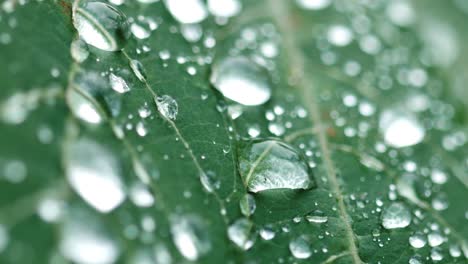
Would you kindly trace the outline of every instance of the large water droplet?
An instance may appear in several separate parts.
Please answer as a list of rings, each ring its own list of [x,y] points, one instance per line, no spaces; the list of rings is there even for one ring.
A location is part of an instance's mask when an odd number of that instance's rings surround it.
[[[248,194],[245,194],[240,200],[240,208],[243,215],[248,216],[252,215],[255,212],[256,208],[256,204],[255,199],[252,195]]]
[[[428,237],[428,241],[430,246],[433,247],[437,247],[441,245],[445,240],[445,238],[438,232],[433,232],[429,233],[427,237]]]
[[[204,20],[208,15],[205,4],[200,0],[186,0],[182,1],[178,0],[165,0],[164,2],[166,7],[174,18],[180,23],[189,24],[198,23]]]
[[[240,55],[239,57],[227,57],[215,63],[212,69],[210,80],[214,87],[227,98],[241,104],[250,106],[263,104],[269,100],[271,96],[271,85],[269,73],[265,69],[249,59]]]
[[[249,220],[244,218],[236,220],[232,225],[231,224],[228,228],[228,235],[229,239],[239,247],[245,250],[249,249],[253,244],[253,240],[250,239],[251,231],[252,231],[253,223]]]
[[[383,112],[380,117],[379,124],[380,129],[386,143],[394,147],[398,148],[410,146],[420,143],[424,139],[425,133],[424,127],[419,123],[417,119],[410,114],[390,109]]]
[[[121,180],[121,173],[119,163],[113,155],[99,144],[90,140],[84,139],[78,139],[70,144],[67,149],[66,162],[66,174],[71,186],[86,202],[100,212],[106,213],[111,211],[120,205],[124,200],[126,195]]]
[[[253,192],[257,192],[265,190],[278,189],[308,189],[312,187],[313,183],[309,175],[310,171],[308,165],[300,154],[290,146],[284,143],[274,139],[254,141],[245,146],[239,158],[240,172],[249,191]]]
[[[177,103],[171,96],[167,95],[163,95],[156,98],[155,97],[155,102],[157,106],[158,111],[166,118],[171,120],[175,120],[177,116],[178,112],[178,105]]]
[[[175,216],[171,218],[171,230],[172,236],[174,243],[181,254],[187,259],[192,261],[197,260],[201,256],[207,253],[211,248],[211,243],[207,235],[207,231],[201,220],[194,216]]]
[[[112,88],[113,90],[119,93],[125,93],[129,91],[130,91],[130,87],[128,86],[126,82],[123,78],[112,73],[109,76],[109,80]]]
[[[107,3],[91,1],[82,1],[73,11],[73,23],[81,38],[87,43],[100,49],[107,51],[116,51],[122,49],[130,35],[129,27],[125,15],[121,12]]]
[[[310,257],[312,253],[308,241],[306,240],[302,237],[298,237],[290,241],[289,246],[289,248],[292,254],[295,258],[302,259],[306,259]]]
[[[396,203],[393,203],[382,212],[382,224],[384,228],[389,229],[394,229],[407,227],[410,224],[411,220],[411,214],[410,212],[404,204],[398,202],[394,202]]]

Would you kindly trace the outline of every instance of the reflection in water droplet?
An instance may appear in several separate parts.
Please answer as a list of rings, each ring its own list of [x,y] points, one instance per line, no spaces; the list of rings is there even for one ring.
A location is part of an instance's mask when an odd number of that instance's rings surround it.
[[[312,252],[308,243],[303,237],[299,237],[290,241],[289,246],[289,248],[293,256],[298,259],[305,259],[309,258],[312,254]]]
[[[382,212],[382,224],[384,228],[389,229],[394,229],[407,227],[410,224],[411,220],[411,214],[410,212],[404,204],[398,202],[394,202],[396,203],[393,203]]]
[[[255,199],[252,195],[248,194],[245,194],[240,200],[240,208],[243,215],[248,216],[252,215],[255,212],[256,208],[256,204]]]
[[[421,248],[425,246],[427,242],[425,236],[419,233],[416,233],[409,237],[409,241],[410,245],[414,248]]]
[[[178,105],[177,103],[171,96],[167,95],[161,95],[163,96],[158,96],[155,100],[157,107],[158,111],[166,118],[171,120],[175,120],[177,116],[178,112]]]
[[[308,165],[301,155],[290,146],[284,143],[274,139],[254,141],[246,146],[243,150],[239,158],[239,162],[240,172],[244,181],[247,186],[249,191],[254,192],[275,189],[308,189],[312,187],[313,183],[309,175],[310,173]]]
[[[89,54],[89,51],[87,46],[85,42],[84,42],[80,39],[76,39],[72,41],[70,51],[71,54],[73,59],[79,63],[83,62],[84,61],[88,58]]]
[[[208,15],[205,5],[202,0],[186,0],[182,1],[178,0],[164,0],[165,5],[171,14],[179,23],[188,24],[198,23],[204,20]]]
[[[384,137],[385,142],[389,145],[398,148],[410,146],[420,143],[424,139],[425,131],[423,127],[416,118],[409,114],[394,110],[390,109],[385,111],[381,114],[379,122],[379,126],[380,130]]]
[[[74,8],[73,13],[73,23],[81,38],[87,43],[100,49],[107,51],[116,51],[122,49],[125,44],[126,43],[130,33],[126,17],[123,13],[106,3],[94,1],[81,1],[78,7]]]
[[[208,237],[207,238],[208,232],[204,226],[202,221],[194,216],[175,216],[171,218],[171,230],[172,236],[174,243],[181,254],[187,259],[192,261],[196,260],[200,257],[208,252],[211,248],[211,243]]]
[[[120,205],[124,200],[126,195],[121,180],[121,175],[119,163],[113,155],[107,150],[102,147],[99,143],[85,139],[79,139],[69,144],[67,149],[66,158],[66,174],[71,186],[86,202],[97,210],[104,213],[110,212]]]
[[[109,80],[112,88],[113,90],[119,93],[125,93],[129,91],[130,91],[130,89],[126,82],[123,78],[112,73],[109,76]]]
[[[241,104],[250,106],[263,104],[271,98],[271,87],[270,76],[266,70],[254,62],[245,57],[239,56],[241,57],[227,57],[215,63],[212,69],[210,80],[213,86],[227,98]]]
[[[253,245],[253,240],[250,239],[250,235],[252,230],[253,224],[250,220],[244,218],[236,220],[232,225],[231,224],[228,228],[228,235],[229,239],[239,247],[242,249],[246,250],[250,249]]]

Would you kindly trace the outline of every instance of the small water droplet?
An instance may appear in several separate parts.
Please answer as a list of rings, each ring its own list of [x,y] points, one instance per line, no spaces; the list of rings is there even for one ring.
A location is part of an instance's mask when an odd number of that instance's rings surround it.
[[[79,63],[83,62],[84,61],[88,58],[89,54],[89,51],[86,43],[80,39],[79,38],[72,41],[70,51],[73,59]]]
[[[215,16],[222,17],[226,17],[226,18],[234,16],[240,12],[241,8],[241,3],[237,0],[208,0],[208,8],[211,14]]]
[[[318,10],[323,9],[329,6],[331,2],[331,0],[296,0],[296,2],[298,5],[300,7],[304,9],[314,10]]]
[[[71,186],[86,202],[97,210],[104,213],[110,212],[120,205],[124,200],[126,196],[121,179],[121,173],[118,160],[106,149],[96,142],[85,139],[78,139],[70,144],[67,148],[66,174]]]
[[[245,146],[239,158],[240,172],[250,192],[256,192],[274,189],[308,189],[313,186],[313,182],[309,176],[310,172],[309,168],[306,162],[300,154],[290,146],[280,141],[273,139],[257,140],[250,143]]]
[[[171,120],[175,120],[177,116],[178,112],[178,105],[176,101],[171,96],[167,95],[161,95],[163,96],[158,96],[155,100],[157,107],[158,111],[166,118]]]
[[[122,49],[126,43],[130,33],[128,24],[125,15],[114,7],[106,3],[94,1],[81,1],[78,6],[73,9],[73,23],[81,38],[87,43],[93,46],[106,51],[116,51]]]
[[[220,188],[220,182],[218,178],[214,172],[212,171],[205,171],[207,172],[202,172],[200,175],[200,180],[202,184],[206,191],[210,192],[210,193],[214,191],[215,190]]]
[[[293,256],[298,259],[305,259],[309,258],[312,254],[308,241],[302,237],[298,237],[290,241],[289,246],[289,248]]]
[[[325,223],[328,221],[328,217],[321,211],[320,210],[316,210],[306,215],[305,217],[308,222],[317,223]]]
[[[252,195],[248,194],[245,194],[240,200],[240,208],[243,215],[248,216],[252,216],[256,209],[256,204],[255,199]]]
[[[424,139],[425,131],[423,127],[416,118],[409,114],[394,110],[390,109],[383,112],[380,117],[379,124],[380,129],[386,143],[394,147],[399,148],[410,146],[420,143]]]
[[[441,245],[444,241],[445,240],[443,236],[438,232],[432,232],[430,233],[429,233],[427,237],[428,237],[428,241],[430,246],[432,247],[436,247]]]
[[[136,38],[141,39],[146,39],[150,37],[151,33],[150,29],[146,27],[148,26],[147,25],[143,25],[137,22],[135,22],[131,24],[130,29],[132,33]]]
[[[164,2],[166,7],[174,18],[180,23],[187,24],[191,24],[198,23],[204,20],[208,15],[205,4],[200,0],[186,0],[182,1],[176,0],[165,0]]]
[[[253,224],[250,220],[243,218],[236,220],[233,224],[228,227],[228,235],[229,239],[239,247],[245,250],[247,250],[253,246],[253,240],[250,239],[251,232],[252,230]]]
[[[416,233],[409,237],[409,242],[412,247],[417,249],[421,248],[425,246],[427,242],[425,237],[424,235],[419,233]]]
[[[459,246],[455,244],[451,244],[449,248],[449,252],[452,257],[457,258],[461,256],[461,250]],[[1,245],[0,247],[1,248]],[[1,249],[0,250],[1,252]]]
[[[261,105],[270,99],[271,95],[271,85],[269,73],[265,69],[246,57],[240,56],[238,57],[227,57],[215,63],[212,69],[210,80],[214,87],[227,98],[243,105],[251,106],[256,105]]]
[[[276,234],[273,229],[267,226],[263,228],[262,227],[259,232],[262,239],[266,240],[270,240],[274,238]]]
[[[192,216],[175,216],[171,218],[171,230],[172,236],[174,243],[179,251],[185,258],[189,260],[194,261],[198,259],[202,256],[206,254],[211,248],[211,243],[208,236],[208,233],[202,221],[198,217]]]
[[[395,202],[383,210],[382,215],[382,224],[384,228],[389,229],[394,229],[407,227],[410,223],[411,221],[411,214],[410,212],[404,204],[397,202]]]
[[[446,173],[440,170],[436,169],[434,169],[431,173],[431,179],[434,183],[439,184],[443,184],[447,182],[448,177]]]
[[[139,121],[136,126],[135,129],[138,135],[142,137],[146,136],[148,134],[148,130],[144,123],[142,122],[144,121]]]
[[[119,93],[125,93],[129,91],[130,91],[130,87],[128,86],[126,82],[123,78],[112,73],[109,76],[109,80],[112,88],[113,90]]]
[[[327,34],[327,38],[330,43],[336,46],[345,46],[351,43],[351,42],[353,38],[353,32],[347,27],[343,25],[334,25],[329,28]]]
[[[94,124],[99,124],[105,119],[105,115],[101,112],[94,102],[90,98],[92,97],[89,95],[85,95],[84,93],[72,88],[73,89],[67,89],[66,97],[68,105],[74,115],[80,119],[89,123]]]
[[[146,80],[146,72],[143,66],[140,61],[136,60],[131,60],[130,62],[130,66],[132,70],[135,75],[141,82],[145,82]]]
[[[139,108],[138,111],[140,117],[144,119],[145,118],[149,117],[151,115],[151,111],[147,103],[143,103],[145,104]]]
[[[440,248],[433,248],[431,251],[431,252],[430,256],[432,261],[437,262],[438,262],[442,260],[443,260],[443,256],[442,252]]]

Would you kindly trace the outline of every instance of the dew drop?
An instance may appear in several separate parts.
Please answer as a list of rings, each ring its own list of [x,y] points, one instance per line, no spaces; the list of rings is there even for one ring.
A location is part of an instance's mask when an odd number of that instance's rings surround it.
[[[240,173],[250,192],[257,192],[274,189],[308,189],[313,186],[313,182],[310,178],[310,173],[309,168],[306,162],[300,154],[290,146],[284,143],[274,139],[269,139],[265,140],[257,140],[252,142],[245,146],[239,158]]]
[[[149,117],[151,115],[151,111],[147,103],[143,103],[145,104],[139,108],[138,111],[139,116],[144,119],[145,118]]]
[[[260,105],[268,101],[271,96],[271,86],[270,77],[266,69],[260,66],[246,57],[239,56],[237,57],[228,57],[216,62],[213,66],[210,80],[212,84],[223,96],[240,104],[249,106]]]
[[[250,239],[250,235],[252,230],[253,224],[250,220],[243,218],[236,220],[233,224],[228,227],[228,238],[235,244],[242,249],[247,250],[253,246],[253,240]]]
[[[228,18],[236,15],[240,12],[241,8],[241,3],[237,0],[208,0],[208,8],[211,14],[215,16]]]
[[[73,59],[79,63],[83,62],[84,61],[88,58],[89,54],[89,51],[87,46],[85,42],[78,38],[79,39],[75,39],[71,44],[70,52],[72,56]]]
[[[259,233],[262,239],[266,240],[270,240],[274,238],[276,234],[273,229],[267,226],[267,227],[260,229]]]
[[[69,145],[67,149],[66,175],[69,182],[72,187],[86,202],[97,210],[104,213],[110,212],[120,205],[124,200],[126,196],[121,178],[121,173],[119,163],[112,154],[98,143],[85,139],[79,139]]]
[[[419,233],[416,233],[409,237],[409,242],[412,247],[417,249],[421,248],[425,246],[427,242],[425,236]]]
[[[109,81],[113,90],[119,93],[125,93],[129,91],[130,91],[130,89],[126,82],[123,78],[112,73],[109,76]]]
[[[69,107],[74,115],[80,119],[86,122],[93,124],[98,124],[102,122],[105,118],[105,116],[90,98],[90,95],[86,95],[82,92],[80,92],[73,88],[67,89],[66,96],[67,102]]]
[[[164,2],[166,7],[174,18],[180,23],[189,24],[198,23],[202,21],[208,16],[208,12],[202,0],[186,0],[182,1],[178,0],[165,0]]]
[[[138,184],[134,184],[130,189],[130,198],[134,204],[140,207],[150,207],[154,205],[154,197],[151,193],[143,184],[139,183]]]
[[[431,247],[435,247],[439,246],[443,243],[445,239],[444,238],[440,233],[436,232],[432,232],[428,234],[428,240],[429,244]]]
[[[142,64],[137,60],[131,60],[130,62],[130,66],[132,70],[135,75],[141,82],[145,82],[146,80],[146,72]]]
[[[207,253],[211,248],[211,242],[207,236],[208,232],[200,219],[194,216],[175,216],[171,218],[171,228],[172,238],[177,248],[182,255],[187,259],[192,261],[196,260]]]
[[[461,251],[459,246],[455,244],[452,244],[449,248],[449,252],[452,257],[457,258],[461,256]],[[0,247],[1,248],[1,245]],[[0,250],[1,252],[1,249]]]
[[[296,2],[298,5],[300,7],[304,9],[313,10],[318,10],[323,9],[329,6],[331,2],[331,0],[296,0]]]
[[[102,50],[109,51],[114,51],[121,50],[128,40],[130,33],[126,17],[123,13],[112,6],[106,3],[94,1],[82,1],[73,11],[73,23],[81,38],[87,43]]]
[[[205,171],[207,172],[202,172],[200,175],[200,180],[202,184],[202,185],[205,189],[207,191],[211,193],[215,190],[220,188],[220,182],[218,178],[214,172],[212,171]]]
[[[430,256],[432,261],[437,262],[441,261],[442,259],[443,261],[443,255],[441,249],[437,248],[433,248],[431,251],[431,252]]]
[[[434,169],[431,173],[431,178],[432,182],[436,183],[437,184],[442,184],[446,183],[448,178],[446,173],[440,170],[436,169]]]
[[[410,146],[420,143],[424,139],[425,131],[423,127],[416,118],[408,114],[401,112],[393,110],[386,110],[381,114],[379,122],[379,127],[384,137],[385,142],[389,145],[394,147],[399,148]]]
[[[148,134],[148,130],[144,123],[141,121],[139,121],[136,126],[135,129],[138,135],[142,137],[146,136]]]
[[[346,46],[351,43],[351,42],[353,38],[353,34],[351,30],[347,27],[343,25],[334,25],[329,28],[327,34],[327,38],[330,43],[336,46]]]
[[[312,252],[309,245],[307,239],[306,241],[303,237],[299,237],[290,241],[289,246],[289,248],[293,256],[298,259],[305,259],[309,258],[312,254]]]
[[[395,229],[407,227],[410,224],[411,220],[411,214],[410,212],[404,204],[398,202],[394,202],[396,203],[393,203],[388,207],[383,210],[381,220],[382,218],[382,224],[384,228],[389,229]]]
[[[138,39],[146,39],[150,37],[151,33],[150,29],[149,29],[142,25],[136,22],[135,22],[131,24],[130,29],[133,35]]]
[[[171,96],[167,95],[163,95],[156,98],[155,97],[155,102],[157,106],[157,108],[161,115],[168,119],[173,120],[175,120],[177,116],[178,112],[178,105],[176,101]]]
[[[241,213],[245,216],[252,216],[256,209],[256,205],[255,198],[250,194],[245,194],[240,200],[240,205]]]
[[[328,221],[328,217],[321,211],[320,210],[316,210],[306,215],[305,217],[308,222],[315,223],[325,223]]]

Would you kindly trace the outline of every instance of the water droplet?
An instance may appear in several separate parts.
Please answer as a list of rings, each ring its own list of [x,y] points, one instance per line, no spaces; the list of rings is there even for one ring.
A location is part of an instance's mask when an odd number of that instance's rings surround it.
[[[65,206],[64,202],[55,198],[51,197],[45,197],[40,200],[40,201],[38,205],[37,212],[39,216],[43,221],[48,222],[57,222],[63,216],[64,210],[64,206]]]
[[[298,5],[300,7],[304,9],[314,10],[318,10],[323,9],[329,6],[331,2],[331,0],[296,0],[296,2]]]
[[[351,43],[351,42],[353,38],[353,34],[351,30],[347,27],[343,25],[334,25],[329,28],[327,34],[327,38],[330,43],[336,46],[345,46]]]
[[[198,24],[184,24],[182,25],[181,26],[181,32],[184,38],[189,42],[196,42],[200,40],[202,36],[203,32],[202,27]]]
[[[316,210],[306,215],[305,217],[308,222],[317,223],[325,223],[328,221],[328,217],[321,211],[320,210]]]
[[[70,52],[72,56],[73,59],[79,63],[83,62],[84,61],[88,58],[89,54],[89,51],[86,43],[80,39],[75,39],[71,44]]]
[[[132,33],[136,38],[141,39],[147,39],[149,36],[150,38],[151,33],[150,29],[149,29],[142,25],[136,22],[135,22],[131,24],[130,29]]]
[[[457,258],[461,256],[461,251],[459,246],[455,244],[452,244],[449,248],[449,252],[452,257]],[[1,248],[1,245],[0,247]],[[1,252],[1,249],[0,250]]]
[[[202,0],[186,0],[182,1],[176,0],[165,0],[164,2],[166,7],[174,18],[180,23],[189,24],[198,23],[204,20],[208,15],[208,13],[204,4]]]
[[[387,15],[393,23],[399,26],[407,26],[413,23],[415,16],[413,8],[411,6],[408,1],[400,0],[395,1],[389,2],[389,5],[387,6],[386,13]]]
[[[256,205],[255,199],[252,195],[248,194],[245,194],[240,200],[240,208],[243,215],[248,216],[253,215],[254,211],[255,213]]]
[[[106,3],[94,1],[82,1],[73,11],[73,23],[81,38],[87,43],[100,49],[107,51],[116,51],[122,49],[125,44],[126,43],[130,33],[127,20],[124,14],[112,6]]]
[[[289,248],[293,256],[298,259],[305,259],[309,258],[312,254],[308,241],[302,237],[298,237],[290,241],[289,246]]]
[[[146,80],[146,72],[142,64],[137,60],[131,60],[130,62],[130,66],[132,70],[135,75],[141,82],[145,82]]]
[[[446,173],[440,170],[436,169],[434,169],[431,173],[431,179],[434,183],[439,184],[443,184],[447,182],[448,177]]]
[[[144,119],[145,118],[149,117],[151,115],[151,111],[147,103],[143,103],[145,104],[139,108],[138,111],[140,117]]]
[[[206,172],[202,172],[200,175],[200,180],[202,184],[206,191],[210,192],[210,193],[214,191],[215,189],[219,189],[220,187],[220,182],[216,175],[213,171],[208,171],[205,173]]]
[[[386,143],[394,147],[398,148],[410,146],[420,143],[424,139],[425,131],[423,127],[416,118],[409,114],[400,111],[390,110],[392,109],[383,111],[380,117],[379,124],[380,129]]]
[[[27,174],[27,168],[24,162],[20,160],[10,160],[5,163],[3,168],[3,172],[4,178],[8,181],[12,183],[17,183],[21,182],[26,178]]]
[[[6,248],[9,242],[9,237],[8,233],[6,229],[3,225],[0,224],[0,254]]]
[[[77,90],[77,89],[72,88],[67,90],[66,97],[68,105],[74,115],[80,119],[89,123],[94,124],[99,124],[105,119],[105,115],[100,110],[92,100],[90,95],[88,95],[83,92]]]
[[[310,172],[307,164],[301,155],[290,146],[284,143],[274,139],[268,139],[266,140],[257,140],[250,143],[244,148],[239,159],[240,172],[249,191],[253,192],[257,192],[265,190],[278,189],[308,189],[312,187],[313,183],[309,176]]]
[[[110,212],[120,205],[124,200],[126,195],[121,180],[121,174],[118,160],[106,149],[102,147],[99,143],[84,139],[78,139],[70,144],[67,148],[66,174],[71,186],[86,202],[97,210],[104,213]]]
[[[421,257],[418,255],[411,257],[408,262],[410,264],[421,264],[423,263]]]
[[[130,198],[134,204],[140,207],[150,207],[154,205],[154,197],[151,193],[143,184],[139,183],[133,185],[130,189]]]
[[[202,221],[198,218],[194,216],[175,216],[171,218],[171,230],[172,236],[174,243],[181,254],[187,259],[192,261],[196,260],[200,257],[208,252],[211,248],[211,243],[208,237],[207,238],[208,233],[204,226]]]
[[[138,135],[142,137],[146,136],[148,134],[148,130],[145,125],[142,121],[139,121],[137,124],[135,129]]]
[[[245,57],[240,56],[238,57],[227,57],[215,63],[212,69],[210,80],[214,87],[227,98],[241,104],[250,106],[263,104],[271,98],[271,88],[270,77],[267,70]]]
[[[262,239],[266,240],[270,240],[274,238],[276,234],[273,229],[267,226],[263,228],[262,227],[259,232]]]
[[[432,261],[437,262],[443,260],[443,255],[441,249],[437,248],[433,248],[431,251],[431,256],[430,254]]]
[[[404,204],[398,202],[394,202],[396,203],[393,203],[382,212],[382,224],[384,228],[389,229],[394,229],[407,227],[410,224],[411,220],[411,214],[410,212]]]
[[[241,8],[241,3],[237,0],[208,0],[208,8],[211,14],[215,16],[222,17],[230,17],[234,16],[240,12]]]
[[[123,78],[112,73],[109,76],[109,80],[112,88],[113,90],[119,93],[125,93],[129,91],[130,91],[130,89],[126,82]]]
[[[253,246],[253,240],[250,239],[250,235],[252,230],[253,224],[250,220],[243,218],[236,220],[233,224],[228,227],[228,235],[229,239],[239,247],[245,250],[247,250]]]
[[[417,249],[421,248],[425,246],[427,242],[425,236],[419,233],[416,233],[409,237],[409,242],[412,247]]]
[[[429,244],[431,247],[435,247],[439,246],[443,243],[445,239],[444,238],[440,233],[436,232],[432,232],[428,234],[428,240]]]
[[[171,120],[175,120],[177,116],[178,112],[178,105],[176,101],[171,96],[167,95],[161,95],[163,96],[158,96],[155,100],[157,107],[158,111],[166,118]]]

